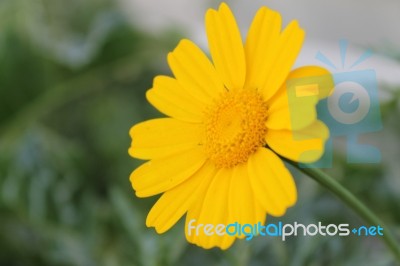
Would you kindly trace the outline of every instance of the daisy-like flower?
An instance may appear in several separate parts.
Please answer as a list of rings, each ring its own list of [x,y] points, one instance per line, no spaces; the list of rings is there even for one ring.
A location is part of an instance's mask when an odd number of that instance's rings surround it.
[[[332,77],[325,69],[313,66],[302,67],[291,71],[304,39],[304,32],[299,26],[297,21],[293,21],[281,32],[281,14],[264,7],[260,8],[252,23],[244,45],[232,11],[223,2],[217,10],[210,9],[206,14],[206,29],[212,61],[190,40],[182,40],[168,56],[168,63],[175,77],[157,76],[152,87],[146,94],[150,104],[169,117],[146,121],[133,126],[130,132],[132,142],[129,152],[132,157],[148,160],[131,174],[130,181],[138,197],[148,197],[163,193],[147,216],[146,225],[155,228],[158,233],[167,232],[186,212],[186,229],[189,221],[195,219],[196,224],[228,224],[236,222],[240,224],[265,224],[266,215],[282,216],[287,208],[295,204],[297,195],[295,183],[290,173],[277,154],[294,161],[306,163],[315,161],[321,157],[325,142],[329,134],[327,127],[317,119],[316,106],[318,100],[328,95],[333,87]],[[218,247],[225,249],[231,246],[236,237],[227,235],[205,235],[203,230],[191,233],[185,230],[187,240],[204,248]]]

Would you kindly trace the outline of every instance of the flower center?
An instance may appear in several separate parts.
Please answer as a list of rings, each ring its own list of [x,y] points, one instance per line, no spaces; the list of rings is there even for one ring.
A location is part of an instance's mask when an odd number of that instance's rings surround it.
[[[218,101],[215,102],[208,110],[206,115],[207,119],[205,125],[206,129],[205,140],[205,149],[208,156],[215,164],[218,168],[229,168],[237,165],[246,162],[250,155],[256,151],[260,147],[265,145],[265,136],[267,129],[265,125],[267,118],[268,110],[267,105],[260,94],[254,90],[242,90],[238,91],[231,91],[223,93]]]

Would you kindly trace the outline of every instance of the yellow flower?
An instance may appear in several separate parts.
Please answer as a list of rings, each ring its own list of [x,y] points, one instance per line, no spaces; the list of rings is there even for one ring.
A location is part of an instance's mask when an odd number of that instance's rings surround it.
[[[244,45],[240,33],[232,13],[227,5],[223,3],[218,10],[209,9],[206,15],[206,28],[212,61],[191,41],[183,39],[168,57],[168,63],[175,77],[157,76],[151,89],[145,94],[152,105],[169,117],[150,120],[136,125],[131,130],[132,144],[129,150],[131,157],[148,160],[131,174],[130,181],[138,197],[147,197],[163,193],[148,215],[145,225],[155,228],[158,233],[167,232],[186,212],[186,229],[190,220],[195,219],[197,224],[227,224],[237,222],[241,224],[265,223],[266,215],[282,216],[287,208],[295,204],[297,197],[296,187],[293,178],[277,154],[292,160],[306,163],[315,161],[322,155],[325,141],[329,134],[327,127],[317,119],[315,106],[320,99],[328,95],[333,86],[332,78],[326,70],[319,67],[309,66],[290,71],[302,46],[305,33],[294,20],[281,32],[281,14],[264,7],[258,11],[251,25]],[[205,248],[218,247],[225,249],[231,246],[235,237],[227,235],[205,235],[203,230],[190,233],[185,229],[187,241]],[[291,86],[289,82],[297,80],[301,86]],[[305,81],[320,82],[320,88]],[[315,81],[315,77],[324,77],[323,82]]]

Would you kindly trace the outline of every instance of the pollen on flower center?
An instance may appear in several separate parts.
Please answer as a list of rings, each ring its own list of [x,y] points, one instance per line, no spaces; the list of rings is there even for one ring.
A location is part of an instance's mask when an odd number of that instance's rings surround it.
[[[206,129],[205,136],[205,147],[207,156],[220,168],[229,168],[247,161],[248,157],[260,147],[265,144],[265,137],[267,129],[265,125],[267,118],[268,110],[267,105],[260,94],[254,90],[242,90],[238,91],[231,91],[223,93],[219,99],[207,110],[205,125]]]

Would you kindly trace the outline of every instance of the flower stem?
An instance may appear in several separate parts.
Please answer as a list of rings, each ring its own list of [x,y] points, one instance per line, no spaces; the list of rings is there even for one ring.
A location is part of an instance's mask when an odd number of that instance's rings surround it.
[[[371,225],[380,225],[383,229],[385,233],[382,236],[385,243],[390,250],[400,263],[400,247],[393,236],[393,235],[380,219],[364,204],[348,190],[344,187],[338,182],[330,176],[317,168],[304,168],[300,167],[297,163],[284,158],[281,158],[299,170],[316,181],[329,190],[337,196],[357,213],[367,222]]]

